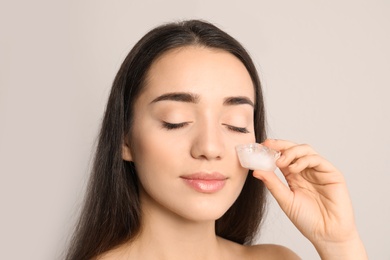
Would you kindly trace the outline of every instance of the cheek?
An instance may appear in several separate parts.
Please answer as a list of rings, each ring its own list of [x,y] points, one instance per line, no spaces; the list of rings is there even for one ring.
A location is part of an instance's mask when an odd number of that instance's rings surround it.
[[[160,140],[153,138],[153,136],[148,136],[142,138],[136,136],[134,143],[134,148],[133,157],[134,163],[139,170],[143,168],[160,168],[169,156],[164,150],[164,146]]]
[[[169,165],[166,163],[170,163],[169,158],[169,154],[165,151],[163,151],[158,143],[153,142],[153,138],[149,138],[145,140],[137,140],[135,147],[136,149],[134,159],[134,163],[137,173],[139,181],[141,185],[146,192],[153,197],[164,192],[164,187],[168,185],[167,181],[170,179],[166,173],[169,172]]]
[[[180,155],[177,142],[176,140],[176,144],[171,140],[161,137],[161,129],[155,127],[139,127],[134,129],[132,146],[133,160],[141,182],[164,181],[166,177],[173,173],[171,169],[181,169],[177,159]]]

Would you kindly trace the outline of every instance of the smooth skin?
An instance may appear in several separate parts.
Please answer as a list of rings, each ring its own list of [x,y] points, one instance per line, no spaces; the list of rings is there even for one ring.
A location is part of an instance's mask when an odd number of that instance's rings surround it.
[[[265,245],[243,246],[215,235],[215,220],[224,214],[235,200],[241,190],[248,171],[240,166],[234,147],[239,144],[254,142],[253,108],[249,103],[254,103],[254,90],[250,77],[243,64],[234,56],[224,51],[201,47],[192,46],[170,51],[154,62],[148,74],[147,84],[134,106],[135,112],[130,142],[123,142],[122,158],[135,163],[140,181],[140,196],[143,215],[140,233],[135,239],[101,255],[96,259],[203,259],[300,259],[295,253],[285,247],[277,245]],[[281,151],[282,155],[277,164],[285,175],[290,187],[286,187],[273,172],[254,171],[254,176],[263,181],[291,220],[314,245],[323,259],[363,259],[364,248],[361,243],[354,223],[351,205],[343,177],[333,166],[320,157],[308,146],[303,146],[280,140],[267,140],[264,144],[275,150]],[[209,173],[218,172],[227,177],[225,186],[217,192],[203,193],[195,190],[184,183],[181,176],[198,172]],[[232,98],[243,98],[251,102],[226,102]],[[171,93],[182,93],[178,96],[162,98]],[[362,254],[352,258],[352,251]]]

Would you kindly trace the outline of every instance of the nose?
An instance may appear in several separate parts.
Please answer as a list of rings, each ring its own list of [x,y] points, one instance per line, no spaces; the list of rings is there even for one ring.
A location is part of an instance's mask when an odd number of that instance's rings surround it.
[[[223,138],[223,134],[220,128],[215,124],[208,124],[199,126],[193,139],[191,150],[191,156],[196,159],[219,160],[223,158],[225,151],[225,144]]]

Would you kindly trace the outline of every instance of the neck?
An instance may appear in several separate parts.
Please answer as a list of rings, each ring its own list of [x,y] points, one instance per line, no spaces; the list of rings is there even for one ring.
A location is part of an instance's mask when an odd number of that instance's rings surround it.
[[[215,233],[215,220],[205,220],[199,221],[186,219],[165,208],[153,201],[144,192],[141,196],[142,214],[142,220],[141,231],[139,235],[132,244],[133,251],[143,259],[219,259],[220,250],[219,245],[220,240]]]

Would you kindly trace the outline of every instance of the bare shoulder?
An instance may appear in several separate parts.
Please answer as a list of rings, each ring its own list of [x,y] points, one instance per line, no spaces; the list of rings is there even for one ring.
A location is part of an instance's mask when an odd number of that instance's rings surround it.
[[[280,245],[270,244],[265,244],[246,246],[227,240],[220,238],[221,243],[224,249],[225,255],[224,259],[251,259],[255,260],[257,259],[278,260],[282,259],[285,260],[297,260],[302,259],[291,250],[285,247]]]
[[[97,256],[90,260],[125,260],[129,259],[128,256],[129,255],[128,246],[124,245],[121,245],[114,248]]]
[[[242,259],[251,259],[255,260],[259,259],[276,260],[297,260],[302,259],[291,250],[285,247],[280,245],[270,244],[265,244],[246,246],[222,238],[218,238],[222,249],[221,253],[222,259],[235,259],[233,260]],[[121,245],[102,254],[94,258],[93,260],[117,260],[138,259],[136,252],[130,250],[131,247],[125,245]]]
[[[249,246],[248,248],[249,254],[251,259],[259,259],[265,257],[267,258],[265,259],[276,259],[297,260],[301,259],[298,255],[291,250],[286,247],[280,245],[270,244],[259,244],[261,245],[257,245]]]

